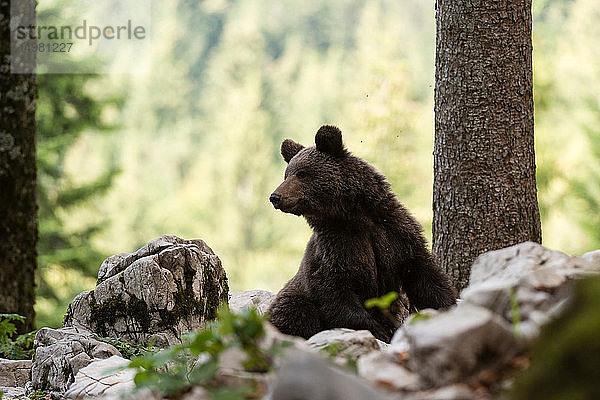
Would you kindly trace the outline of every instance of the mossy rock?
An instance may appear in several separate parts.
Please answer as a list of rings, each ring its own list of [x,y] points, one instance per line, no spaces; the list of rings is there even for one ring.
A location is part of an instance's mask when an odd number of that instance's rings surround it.
[[[104,261],[100,269],[97,286],[93,291],[81,293],[71,304],[65,318],[65,326],[83,326],[102,336],[119,338],[143,345],[152,344],[161,347],[177,343],[181,334],[189,331],[201,329],[207,321],[215,318],[220,304],[228,300],[228,284],[227,277],[219,259],[203,240],[186,240],[173,236],[165,236],[154,240],[134,253],[124,253],[113,256]]]

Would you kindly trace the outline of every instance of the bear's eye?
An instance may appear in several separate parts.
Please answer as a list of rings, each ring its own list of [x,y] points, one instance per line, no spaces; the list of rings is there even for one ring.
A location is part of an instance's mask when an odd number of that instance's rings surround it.
[[[299,171],[296,173],[296,177],[300,179],[303,179],[307,177],[307,173],[304,171]]]

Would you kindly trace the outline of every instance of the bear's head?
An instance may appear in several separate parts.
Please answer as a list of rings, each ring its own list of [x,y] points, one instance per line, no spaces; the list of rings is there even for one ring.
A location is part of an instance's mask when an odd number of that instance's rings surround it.
[[[285,179],[271,195],[270,200],[275,208],[287,213],[304,216],[308,219],[349,219],[359,211],[364,211],[364,207],[376,187],[380,191],[383,185],[388,188],[385,178],[366,162],[350,154],[343,146],[341,131],[337,127],[325,125],[318,130],[315,137],[315,146],[306,147],[290,139],[284,140],[281,146],[281,154],[288,165],[285,172]]]

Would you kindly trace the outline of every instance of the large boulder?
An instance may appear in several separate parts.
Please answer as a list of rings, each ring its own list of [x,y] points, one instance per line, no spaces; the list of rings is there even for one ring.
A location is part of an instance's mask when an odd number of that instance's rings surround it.
[[[103,336],[125,339],[143,345],[151,343],[162,348],[177,343],[181,334],[202,328],[207,321],[215,318],[220,304],[227,301],[228,295],[227,277],[219,259],[203,240],[187,240],[172,236],[164,236],[151,241],[134,253],[124,253],[111,256],[102,263],[98,276],[98,284],[94,290],[81,293],[73,300],[67,312],[64,326],[82,327]]]
[[[466,304],[462,304],[448,312],[442,313],[435,317],[417,322],[413,324],[409,323],[402,328],[406,333],[409,345],[409,357],[407,365],[412,371],[416,371],[426,382],[436,387],[471,378],[479,372],[483,367],[492,369],[501,367],[525,349],[521,340],[514,335],[510,325],[506,323],[503,319],[484,308]]]
[[[486,253],[477,258],[472,267],[470,285],[462,292],[461,297],[466,303],[486,308],[503,318],[510,324],[515,324],[516,332],[531,341],[539,335],[540,327],[547,323],[561,311],[571,292],[573,280],[598,273],[599,268],[582,258],[572,257],[560,252],[547,249],[536,243],[526,242],[511,247]]]

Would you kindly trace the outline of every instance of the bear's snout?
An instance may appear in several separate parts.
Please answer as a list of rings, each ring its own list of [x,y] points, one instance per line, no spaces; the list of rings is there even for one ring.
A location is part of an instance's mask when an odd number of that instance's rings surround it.
[[[274,208],[278,209],[279,208],[279,204],[282,196],[276,193],[272,193],[269,199],[272,204],[273,204]]]

